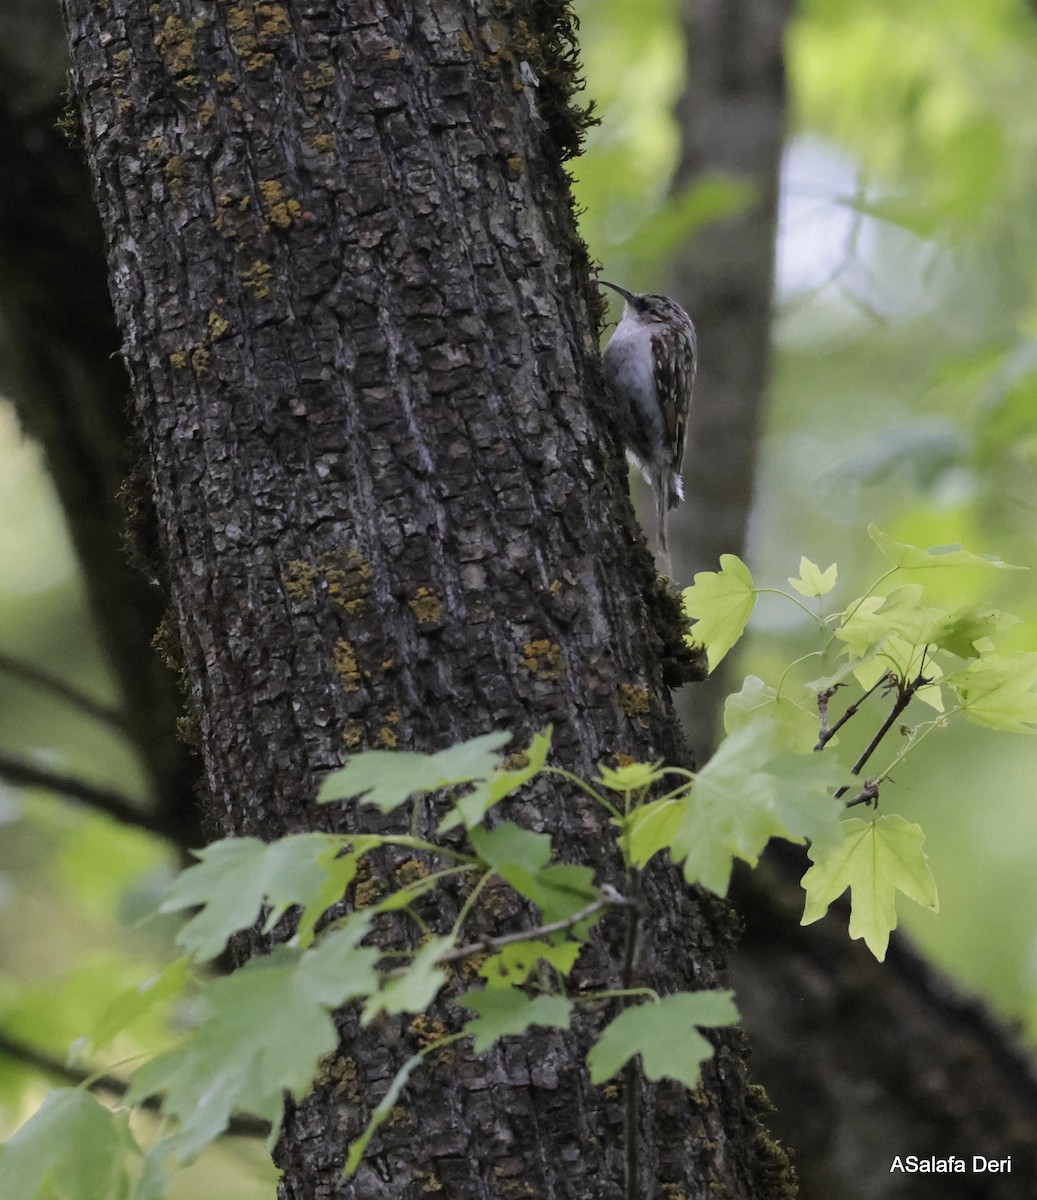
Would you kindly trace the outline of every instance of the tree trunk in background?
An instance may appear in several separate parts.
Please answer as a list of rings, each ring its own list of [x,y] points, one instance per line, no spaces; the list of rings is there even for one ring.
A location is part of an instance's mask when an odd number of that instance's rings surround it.
[[[770,357],[771,308],[781,155],[785,141],[787,100],[784,61],[784,37],[792,0],[686,0],[683,12],[688,48],[687,81],[677,112],[682,140],[676,183],[683,188],[700,177],[721,173],[752,187],[757,199],[742,213],[707,226],[680,253],[673,263],[674,289],[694,317],[699,335],[700,359],[685,468],[686,499],[672,519],[674,556],[681,582],[690,583],[695,571],[716,570],[721,553],[744,555]],[[697,754],[703,762],[715,743],[717,716],[724,697],[730,689],[730,661],[684,699],[680,710]]]
[[[752,1072],[765,1086],[776,1111],[767,1118],[784,1143],[794,1148],[802,1200],[1030,1200],[1037,1194],[1037,1070],[1019,1041],[976,1000],[964,995],[924,961],[902,936],[894,933],[886,963],[878,963],[860,941],[851,942],[847,934],[848,907],[840,903],[823,922],[804,928],[798,925],[804,902],[798,881],[808,864],[800,848],[782,845],[756,872],[739,872],[733,896],[747,927],[732,962],[732,977],[753,1048]],[[966,1160],[966,1174],[890,1172],[896,1154]],[[972,1173],[972,1155],[1012,1162],[1011,1174]]]
[[[158,823],[184,846],[198,843],[192,783],[197,775],[196,760],[176,737],[175,722],[182,705],[175,678],[150,647],[165,605],[160,592],[126,561],[123,509],[117,497],[134,468],[127,377],[117,357],[118,335],[108,295],[102,237],[85,163],[59,130],[66,52],[58,8],[35,0],[7,0],[0,15],[0,390],[14,402],[22,426],[41,444],[81,567],[99,639],[118,686],[122,718],[152,785]]]
[[[613,420],[586,399],[602,395],[584,250],[576,235],[563,159],[578,147],[581,115],[567,104],[575,83],[570,14],[562,3],[439,3],[145,4],[137,0],[64,0],[75,81],[108,244],[116,310],[148,458],[174,604],[197,705],[213,832],[271,837],[320,824],[354,829],[355,812],[313,807],[316,782],[346,754],[367,747],[434,748],[497,727],[524,735],[553,721],[557,760],[582,773],[619,754],[680,761],[681,739],[663,681],[680,647],[664,642],[651,565],[635,532]],[[612,1197],[622,1195],[621,1100],[588,1084],[575,1038],[552,1034],[518,1040],[481,1060],[462,1049],[415,1080],[354,1182],[341,1180],[343,1151],[422,1032],[394,1021],[390,1038],[351,1036],[340,1061],[289,1116],[278,1152],[282,1197]],[[703,1090],[645,1088],[640,1196],[786,1196],[784,1158],[759,1129],[733,1034],[722,1036]],[[717,983],[727,909],[689,895],[669,870],[646,879],[643,980],[662,991]],[[595,861],[603,878],[622,883],[605,820],[578,794],[551,785],[513,814],[552,832],[563,859]],[[620,931],[607,921],[582,980],[611,981]]]

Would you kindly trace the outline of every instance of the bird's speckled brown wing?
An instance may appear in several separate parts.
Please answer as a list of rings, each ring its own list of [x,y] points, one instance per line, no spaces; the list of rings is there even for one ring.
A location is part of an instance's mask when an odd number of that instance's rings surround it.
[[[653,332],[652,337],[655,385],[666,429],[667,443],[671,448],[671,466],[676,476],[680,475],[685,449],[688,415],[697,366],[697,341],[694,329],[685,316],[678,328],[660,327]],[[676,506],[676,496],[670,506]]]

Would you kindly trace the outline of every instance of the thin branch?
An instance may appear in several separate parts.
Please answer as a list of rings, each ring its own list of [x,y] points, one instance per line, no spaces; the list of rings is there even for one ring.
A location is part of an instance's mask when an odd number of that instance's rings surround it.
[[[891,673],[886,673],[856,701],[850,705],[832,727],[827,727],[827,702],[835,693],[835,688],[826,689],[818,695],[818,705],[820,720],[819,740],[814,749],[819,752],[849,719],[855,715],[863,703],[881,686],[889,683],[891,679]]]
[[[639,1185],[638,1072],[636,1058],[632,1055],[624,1065],[623,1076],[624,1111],[625,1183],[626,1200],[638,1200]],[[626,886],[632,897],[627,912],[627,925],[621,978],[624,990],[630,990],[634,988],[639,932],[639,894],[638,877],[633,870],[628,870]],[[626,997],[620,1000],[620,1009],[625,1009],[629,1002]]]
[[[40,1049],[0,1031],[0,1055],[22,1063],[56,1080],[76,1087],[86,1083],[91,1091],[99,1091],[121,1098],[129,1091],[129,1083],[111,1075],[96,1076],[82,1069],[69,1066],[64,1061]],[[224,1135],[262,1139],[270,1135],[271,1125],[264,1120],[249,1114],[232,1115]],[[153,1096],[142,1102],[138,1107],[154,1112],[162,1111],[160,1097]]]
[[[123,795],[110,789],[92,785],[76,777],[67,775],[0,753],[0,779],[17,786],[38,787],[58,793],[72,800],[83,803],[127,825],[160,835],[179,845],[174,832],[162,818],[142,808]]]
[[[108,706],[46,671],[7,653],[0,651],[0,673],[50,693],[63,702],[80,711],[83,715],[108,725],[124,736],[128,735],[126,723],[121,713],[115,708]]]
[[[436,965],[444,965],[483,953],[493,952],[508,945],[565,931],[574,927],[601,910],[610,907],[631,907],[633,903],[609,885],[602,885],[601,896],[568,918],[503,936],[483,939],[447,952],[437,958]]]
[[[892,710],[889,715],[850,770],[851,775],[858,775],[890,729],[911,701],[911,695],[905,690],[899,692]],[[834,794],[835,798],[841,798],[849,789],[849,785],[843,785]]]
[[[752,589],[756,595],[765,594],[772,594],[784,597],[792,602],[804,612],[817,624],[824,630],[824,619],[814,612],[798,598],[790,593],[781,589],[760,587]]]
[[[819,716],[819,739],[814,748],[815,752],[821,750],[832,735],[828,726],[828,702],[835,695],[839,684],[818,692],[817,705]]]
[[[845,807],[850,808],[860,804],[874,804],[878,798],[879,792],[879,782],[876,780],[866,780],[864,787],[853,797],[845,803]]]
[[[910,703],[916,692],[932,680],[920,673],[912,683],[898,688],[897,698],[890,713],[850,770],[851,775],[858,775],[886,735]],[[834,794],[835,798],[840,798],[849,791],[849,785],[843,785]],[[864,799],[855,798],[854,803],[863,803]]]
[[[840,626],[844,627],[855,614],[861,606],[875,591],[882,582],[902,568],[895,566],[887,570],[875,580],[864,595],[857,598],[850,609],[846,610],[842,615]],[[837,634],[833,632],[824,645],[822,653],[826,654],[835,640]]]

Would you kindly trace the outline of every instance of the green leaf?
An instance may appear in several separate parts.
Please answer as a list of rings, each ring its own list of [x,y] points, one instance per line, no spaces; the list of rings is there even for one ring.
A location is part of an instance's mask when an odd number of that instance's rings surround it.
[[[542,771],[551,747],[553,727],[549,725],[544,732],[534,735],[528,748],[524,753],[528,761],[526,766],[513,769],[498,768],[487,780],[468,793],[456,799],[453,807],[439,825],[439,833],[445,833],[462,823],[468,829],[472,829],[481,822],[488,811],[501,800],[514,792]]]
[[[408,907],[422,896],[436,889],[442,882],[441,874],[435,872],[411,880],[392,892],[382,900],[365,910],[374,913],[381,913],[395,911]]]
[[[700,884],[720,895],[726,895],[735,856],[755,865],[769,838],[786,833],[774,807],[774,781],[762,768],[773,752],[774,722],[763,716],[725,738],[704,769],[697,775],[691,793],[681,802],[682,812],[681,823],[670,849],[675,862],[682,863],[686,881]]]
[[[148,1012],[158,1004],[174,998],[182,992],[190,977],[190,965],[187,958],[181,957],[171,962],[158,974],[122,992],[115,998],[96,1023],[85,1042],[95,1051],[105,1048],[121,1032],[136,1019]]]
[[[326,909],[341,898],[356,872],[357,854],[341,855],[345,839],[332,834],[310,833],[289,836],[267,844],[255,838],[225,838],[195,853],[200,861],[177,876],[161,906],[162,913],[203,906],[183,927],[176,939],[196,961],[205,961],[218,955],[233,933],[254,926],[265,902],[272,908],[265,927],[269,931],[290,905],[299,905],[303,910],[296,936],[302,946],[311,942],[315,923]]]
[[[582,948],[578,942],[564,941],[554,944],[538,939],[531,939],[509,944],[501,948],[478,967],[478,974],[486,980],[489,987],[509,987],[524,984],[541,959],[546,961],[564,975],[570,972]]]
[[[720,557],[721,570],[717,572],[702,572],[695,575],[693,586],[683,592],[684,613],[696,623],[687,640],[693,645],[705,647],[710,673],[714,670],[742,635],[755,604],[756,595],[750,571],[737,556],[726,554]]]
[[[320,787],[317,798],[319,803],[362,797],[364,802],[375,806],[383,812],[391,812],[412,796],[489,778],[500,764],[499,749],[511,740],[511,733],[499,731],[477,737],[432,754],[398,751],[367,751],[350,758],[346,765],[329,775]]]
[[[831,754],[811,753],[798,755],[784,754],[768,761],[765,768],[774,785],[774,807],[788,839],[795,841],[809,840],[814,843],[826,843],[838,837],[841,816],[844,811],[843,802],[834,796],[835,789],[852,777]]]
[[[476,852],[489,868],[499,873],[503,867],[518,865],[533,873],[547,864],[551,855],[551,840],[549,835],[536,833],[522,828],[513,822],[505,822],[491,830],[479,828],[472,831],[471,842]]]
[[[549,923],[570,918],[598,898],[599,893],[593,882],[594,874],[593,868],[566,864],[552,864],[534,873],[518,866],[503,867],[499,874],[517,891],[539,907],[545,922]],[[599,920],[604,912],[600,911],[587,919],[592,924]],[[580,937],[582,925],[571,930],[573,936]]]
[[[754,675],[749,675],[745,679],[739,692],[729,695],[724,704],[724,728],[730,735],[763,715],[770,716],[775,721],[777,746],[796,752],[811,752],[819,739],[819,717],[816,711],[809,711],[786,696],[780,696],[776,690]]]
[[[974,606],[964,606],[944,618],[933,640],[934,644],[962,658],[974,658],[982,645],[988,644],[992,635],[1004,631],[1021,622],[1018,617],[992,609],[980,609]]]
[[[204,998],[208,1018],[177,1047],[157,1057],[134,1074],[127,1100],[133,1105],[156,1093],[165,1093],[164,1111],[181,1123],[169,1146],[180,1162],[191,1161],[203,1147],[225,1129],[232,1112],[241,1108],[269,1120],[277,1134],[282,1116],[285,1090],[299,1098],[311,1087],[320,1059],[338,1045],[338,1034],[329,1012],[353,999],[369,995],[378,985],[377,964],[381,951],[355,945],[368,930],[368,919],[360,917],[349,926],[329,933],[318,945],[305,950],[283,945],[208,986]]]
[[[733,991],[678,992],[657,1002],[650,1002],[627,1008],[607,1026],[587,1056],[592,1082],[599,1084],[616,1075],[629,1059],[640,1053],[645,1076],[651,1080],[671,1078],[693,1089],[699,1082],[701,1064],[713,1055],[713,1047],[695,1028],[725,1026],[736,1022],[739,1015],[733,1001]]]
[[[490,830],[476,828],[470,834],[473,847],[486,864],[517,891],[540,907],[547,922],[568,918],[597,897],[592,868],[557,864],[547,865],[551,854],[550,836],[523,829],[512,822],[506,822]]]
[[[298,970],[305,980],[307,991],[316,1001],[331,1009],[339,1008],[348,1001],[368,996],[379,986],[381,977],[375,966],[382,952],[376,948],[359,946],[360,941],[370,932],[373,914],[369,909],[349,915],[335,929],[322,934],[319,942],[301,955]]]
[[[165,1200],[167,1190],[169,1186],[171,1173],[166,1164],[166,1160],[174,1148],[175,1138],[164,1138],[152,1146],[145,1156],[143,1167],[131,1200]]]
[[[726,894],[735,857],[754,865],[771,836],[800,841],[807,837],[825,840],[833,835],[841,808],[829,792],[842,780],[842,769],[834,758],[813,753],[798,755],[783,752],[781,729],[773,716],[766,712],[729,735],[696,778],[689,794],[680,798],[681,821],[670,847],[675,862],[682,863],[686,881],[700,884],[721,895]]]
[[[608,789],[623,794],[627,794],[646,789],[665,776],[666,772],[662,768],[662,762],[653,763],[630,763],[615,769],[599,763],[597,782]]]
[[[833,563],[823,573],[818,565],[805,557],[801,557],[800,566],[800,576],[796,578],[789,577],[789,583],[800,594],[807,597],[819,597],[828,593],[834,588],[837,580],[837,566]]]
[[[684,817],[684,810],[678,798],[654,800],[638,807],[624,820],[612,821],[622,829],[626,825],[628,850],[632,864],[642,869],[655,854],[671,846]]]
[[[1032,689],[1037,683],[1037,652],[1029,652],[1005,658],[994,655],[975,661],[969,668],[948,678],[947,682],[957,695],[965,715],[976,724],[990,728],[1014,732],[1032,733],[1037,722],[1037,696]]]
[[[476,1013],[477,1017],[466,1024],[462,1032],[473,1037],[475,1053],[482,1053],[502,1037],[523,1034],[531,1025],[569,1028],[574,1005],[565,997],[556,995],[541,995],[532,1000],[517,987],[488,987],[480,991],[470,992],[460,997],[458,1002]]]
[[[886,596],[868,596],[850,606],[843,616],[842,622],[833,635],[844,642],[852,655],[862,659],[892,635],[897,635],[911,648],[921,648],[931,644],[947,615],[944,611],[922,605],[923,590],[919,584],[908,584],[895,589]]]
[[[963,550],[960,546],[934,547],[926,550],[896,541],[872,524],[868,528],[869,537],[875,542],[882,554],[901,569],[951,569],[980,567],[1015,570],[1023,570],[1027,568],[1010,565],[995,556],[982,555]]]
[[[865,820],[854,818],[841,822],[841,840],[810,848],[809,854],[814,863],[804,875],[802,883],[807,895],[802,924],[810,924],[825,915],[829,905],[849,887],[852,901],[849,931],[851,938],[863,938],[878,961],[884,960],[890,933],[896,926],[895,893],[899,890],[921,905],[935,911],[938,907],[936,890],[922,846],[925,837],[920,827],[893,814]]]
[[[804,684],[804,689],[813,695],[836,687],[840,684],[844,684],[850,676],[855,674],[862,665],[871,659],[853,658],[828,675],[811,680]]]
[[[439,958],[453,948],[454,943],[451,937],[429,938],[416,953],[409,966],[400,968],[387,978],[378,992],[370,996],[364,1008],[362,1022],[367,1025],[380,1013],[395,1014],[407,1012],[420,1012],[427,1009],[447,980],[446,969],[436,964]]]
[[[932,644],[923,640],[915,645],[896,634],[889,634],[884,638],[874,656],[860,661],[853,672],[863,689],[868,691],[890,672],[899,680],[912,683],[922,674],[932,682],[916,690],[914,694],[916,698],[926,703],[940,713],[944,710],[942,694],[939,684],[944,675],[942,667],[932,656]]]
[[[57,1195],[63,1200],[122,1200],[130,1194],[126,1166],[127,1156],[139,1152],[124,1114],[112,1112],[81,1089],[60,1089],[50,1092],[36,1113],[9,1138],[0,1154],[0,1196],[14,1200],[49,1200]]]

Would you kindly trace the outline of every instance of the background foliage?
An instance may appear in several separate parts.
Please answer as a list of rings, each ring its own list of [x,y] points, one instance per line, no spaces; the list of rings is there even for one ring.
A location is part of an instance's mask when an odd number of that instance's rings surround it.
[[[962,0],[935,0],[907,7],[886,1],[805,0],[791,26],[788,53],[793,118],[783,171],[772,393],[747,557],[758,584],[784,585],[788,565],[803,552],[822,564],[837,560],[850,590],[863,590],[878,561],[864,534],[868,520],[914,545],[962,544],[1037,568],[1033,531],[1037,504],[1037,220],[1037,125],[1031,103],[1037,81],[1037,12],[1016,0],[974,6]],[[897,777],[896,811],[923,824],[940,891],[940,916],[904,905],[903,924],[935,959],[1037,1037],[1037,824],[1033,819],[1037,744],[1003,734],[970,730],[934,736]],[[614,1],[587,7],[583,29],[589,89],[601,105],[602,127],[592,132],[587,156],[576,164],[585,232],[608,277],[643,290],[662,287],[674,232],[690,236],[716,197],[666,199],[665,182],[678,142],[667,112],[681,84],[677,7],[662,0],[642,7]],[[808,627],[773,598],[761,597],[739,668],[766,677],[810,647]],[[998,604],[1025,619],[1005,642],[1014,650],[1033,649],[1037,596],[1032,572],[1007,573],[985,582],[977,576],[947,581],[937,603],[966,604],[991,584]]]
[[[780,585],[802,552],[823,565],[836,559],[851,593],[876,575],[877,556],[864,531],[869,520],[915,546],[959,542],[1033,568],[1037,478],[1037,116],[1037,14],[1019,0],[930,0],[907,7],[889,0],[803,0],[788,45],[795,116],[783,181],[774,384],[748,559],[758,583]],[[138,921],[176,866],[166,847],[60,800],[0,786],[0,1030],[64,1056],[70,1041],[99,1017],[115,985],[131,984],[166,961],[169,926]],[[934,735],[897,777],[896,811],[923,824],[942,903],[939,917],[904,904],[903,923],[936,959],[1037,1037],[1037,826],[1032,817],[1037,744],[989,731],[959,730],[951,737]],[[609,277],[634,288],[657,288],[675,244],[740,199],[723,181],[670,200],[667,186],[679,139],[668,115],[683,69],[673,0],[596,0],[583,6],[583,50],[588,86],[603,119],[575,166],[584,233]],[[0,421],[0,648],[47,668],[104,700],[110,693],[60,520],[36,455],[5,413]],[[0,693],[0,747],[134,794],[141,774],[115,733],[6,678]],[[175,1196],[253,1196],[269,1174],[261,1148],[228,1141],[177,1181]],[[809,627],[763,596],[739,666],[762,676],[808,648]],[[1012,649],[1036,649],[1037,594],[1032,573],[997,574],[998,604],[1026,619],[1005,637]],[[0,1118],[8,1130],[38,1106],[48,1082],[5,1059],[0,1075]],[[163,1044],[163,1030],[146,1020],[116,1039],[107,1064]],[[942,602],[954,608],[993,584],[954,573]]]

